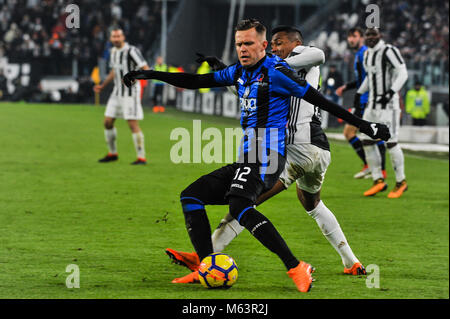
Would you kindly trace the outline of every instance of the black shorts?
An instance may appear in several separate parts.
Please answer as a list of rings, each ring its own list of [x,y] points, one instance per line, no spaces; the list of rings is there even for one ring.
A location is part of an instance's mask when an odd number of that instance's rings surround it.
[[[273,152],[266,166],[260,163],[245,160],[241,162],[237,162],[227,165],[212,172],[204,176],[208,181],[212,189],[215,189],[223,193],[219,196],[223,196],[219,202],[210,204],[228,204],[228,196],[237,196],[246,198],[255,203],[259,196],[273,187],[277,181],[285,166],[286,158],[277,152]],[[219,183],[223,187],[217,187]],[[208,199],[206,203],[211,202]],[[216,201],[220,198],[216,197]]]

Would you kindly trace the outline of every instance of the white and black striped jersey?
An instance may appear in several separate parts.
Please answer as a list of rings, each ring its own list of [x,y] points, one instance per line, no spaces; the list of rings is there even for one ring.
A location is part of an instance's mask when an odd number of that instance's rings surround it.
[[[123,84],[122,79],[125,74],[133,70],[137,70],[148,64],[147,63],[140,52],[135,46],[129,45],[126,41],[122,48],[118,48],[114,47],[111,49],[110,56],[109,67],[113,69],[115,74],[114,79],[114,88],[112,94],[118,96],[122,96],[122,97],[139,95],[141,89],[139,81],[132,87],[128,88]]]
[[[290,108],[290,112],[287,127],[287,144],[312,144],[324,149],[329,150],[329,145],[326,136],[321,127],[321,122],[320,109],[302,99],[291,97]],[[317,48],[308,46],[297,46],[285,60],[296,72],[299,77],[306,80],[315,89],[319,89],[320,75],[320,69],[319,65],[325,63],[325,56],[323,51]]]
[[[378,108],[382,109],[389,108],[400,109],[398,93],[406,82],[408,77],[406,66],[400,52],[396,47],[385,43],[382,39],[372,48],[368,48],[364,55],[364,65],[367,75],[365,79],[358,90],[359,94],[369,91],[369,95],[367,107],[374,109]],[[394,91],[395,93],[390,102],[383,105],[376,102],[382,96],[390,90]]]

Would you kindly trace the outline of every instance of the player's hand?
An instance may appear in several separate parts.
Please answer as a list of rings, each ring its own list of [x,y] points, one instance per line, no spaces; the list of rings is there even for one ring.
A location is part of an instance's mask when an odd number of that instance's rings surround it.
[[[124,84],[128,87],[131,87],[136,81],[137,76],[140,74],[139,71],[131,71],[124,75],[122,80]]]
[[[370,122],[366,121],[362,121],[362,123],[359,128],[361,132],[367,135],[373,139],[380,139],[386,141],[390,139],[391,135],[389,129],[386,125],[383,124]]]
[[[103,89],[103,86],[101,85],[96,85],[93,87],[93,91],[96,93],[100,93]]]
[[[378,100],[375,102],[383,104],[387,104],[391,99],[395,93],[391,88],[390,90],[380,97],[379,96]]]
[[[204,56],[204,55],[200,53],[196,53],[196,54],[198,57],[196,60],[197,63],[202,63],[206,61],[212,69],[214,71],[218,71],[226,68],[227,66],[218,58],[214,56]]]
[[[345,89],[346,89],[346,85],[345,84],[339,87],[335,90],[335,94],[340,97],[341,96],[342,96]]]

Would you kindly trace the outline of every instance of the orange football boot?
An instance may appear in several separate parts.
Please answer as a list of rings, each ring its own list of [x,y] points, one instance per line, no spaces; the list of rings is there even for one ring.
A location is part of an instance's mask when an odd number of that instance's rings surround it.
[[[314,272],[314,268],[311,265],[306,263],[302,261],[301,260],[299,264],[296,268],[291,268],[287,273],[289,276],[294,282],[300,292],[309,292],[312,286],[313,277],[311,275],[312,272]]]
[[[397,183],[393,190],[389,193],[387,197],[390,198],[398,198],[402,196],[403,192],[405,192],[408,188],[408,184],[407,186],[406,180],[401,181],[403,182]]]
[[[376,180],[371,188],[365,192],[364,191],[364,196],[373,196],[377,194],[379,192],[385,191],[386,190],[388,185],[383,181],[385,180],[381,178]]]
[[[172,283],[180,283],[184,284],[195,283],[199,283],[199,275],[198,271],[195,271],[183,277],[177,278],[176,277],[173,281],[172,279]]]
[[[344,268],[344,274],[355,275],[365,275],[367,274],[365,269],[364,266],[360,263],[358,262],[354,264],[353,265],[351,268]]]
[[[192,271],[197,271],[200,265],[200,261],[198,255],[194,252],[190,253],[177,251],[169,248],[168,247],[165,251],[167,255],[171,258],[174,263],[184,266],[188,268]]]

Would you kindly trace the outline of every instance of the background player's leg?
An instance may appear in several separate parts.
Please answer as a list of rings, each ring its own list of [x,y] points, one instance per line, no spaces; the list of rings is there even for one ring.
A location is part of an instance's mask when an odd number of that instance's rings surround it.
[[[267,248],[274,253],[278,255],[288,270],[297,267],[299,263],[298,259],[294,256],[283,239],[274,226],[266,217],[255,209],[251,200],[242,197],[234,196],[230,196],[230,212],[233,217],[238,220],[240,224],[246,228],[257,239]]]
[[[144,135],[139,126],[139,124],[138,120],[128,120],[128,124],[132,133],[132,137],[137,156],[138,159],[145,160],[146,156],[145,150],[145,146]]]
[[[104,132],[105,138],[109,153],[112,154],[117,154],[117,143],[116,145],[117,133],[115,126],[114,128],[114,123],[115,119],[111,117],[105,117],[104,120]]]
[[[381,167],[383,176],[386,180],[386,170],[385,166],[386,158],[386,145],[384,141],[378,141],[377,144],[377,146],[379,150],[381,158]]]
[[[347,124],[346,124],[344,128],[344,135],[347,140],[348,141],[364,164],[364,165],[368,165],[367,164],[366,158],[362,142],[361,141],[357,136],[356,134],[357,132],[357,128],[351,125]]]
[[[226,213],[228,214],[223,218],[218,226],[214,231],[211,238],[212,240],[213,248],[214,252],[220,252],[225,250],[226,246],[243,231],[246,227],[241,226],[237,220],[232,217],[230,213]]]
[[[343,232],[335,216],[323,203],[320,198],[320,191],[314,194],[304,191],[297,186],[297,194],[298,198],[307,212],[316,222],[325,237],[338,253],[341,258],[345,268],[351,268],[354,264],[359,262],[349,245]]]
[[[366,158],[370,169],[371,171],[373,180],[383,179],[383,176],[381,170],[381,163],[382,165],[381,155],[375,141],[368,140],[364,140],[364,149],[366,154]]]
[[[392,164],[393,167],[395,172],[396,178],[396,183],[400,183],[405,180],[404,163],[404,157],[403,152],[399,145],[396,143],[389,143],[387,144]]]

